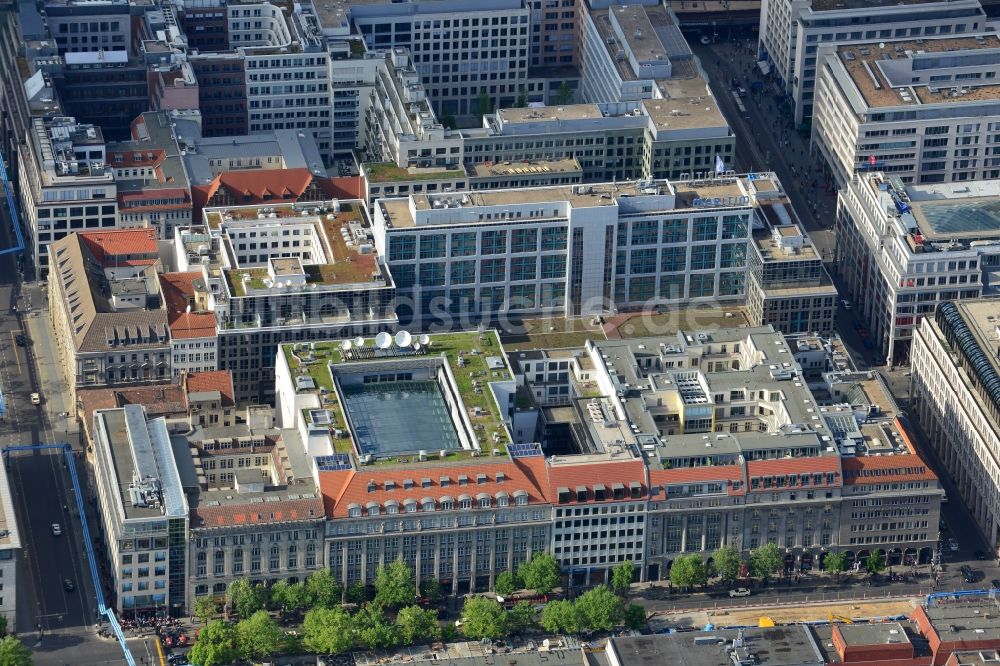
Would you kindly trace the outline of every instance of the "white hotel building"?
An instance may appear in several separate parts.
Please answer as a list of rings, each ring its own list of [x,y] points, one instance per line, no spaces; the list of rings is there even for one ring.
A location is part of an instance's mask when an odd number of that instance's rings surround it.
[[[767,62],[780,87],[793,99],[795,123],[801,123],[814,115],[814,90],[818,76],[819,49],[848,42],[873,41],[906,38],[923,38],[979,32],[985,29],[986,16],[978,0],[762,0],[761,7],[758,48],[760,57]]]
[[[903,183],[936,183],[1000,178],[1000,86],[995,82],[1000,61],[1000,37],[993,33],[951,38],[914,38],[901,41],[871,42],[836,46],[821,53],[812,140],[841,186],[845,186],[856,170],[879,171],[899,177]]]
[[[395,280],[399,297],[413,297],[417,313],[467,313],[475,319],[487,319],[501,313],[560,313],[582,315],[704,301],[741,302],[745,299],[747,274],[746,259],[756,201],[780,195],[780,188],[769,178],[752,179],[732,177],[724,180],[676,183],[657,181],[427,195],[377,201],[372,230],[377,251],[383,256]]]

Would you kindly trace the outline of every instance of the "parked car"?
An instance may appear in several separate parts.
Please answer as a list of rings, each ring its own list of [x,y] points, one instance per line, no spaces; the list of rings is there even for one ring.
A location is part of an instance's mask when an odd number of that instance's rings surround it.
[[[40,394],[36,392],[32,392],[30,395],[30,400],[31,404],[36,406],[41,404],[41,399]]]
[[[64,589],[68,592],[72,592],[75,590],[75,586],[73,582],[69,579],[64,579],[63,584]]]
[[[844,310],[848,311],[852,309],[852,305],[850,301],[846,299],[842,299],[841,303]]]
[[[950,551],[955,552],[960,551],[960,546],[958,542],[954,539],[948,539],[947,545]]]
[[[17,346],[23,347],[29,345],[30,341],[26,335],[20,333],[15,336],[15,342]]]
[[[748,597],[751,595],[751,591],[745,587],[739,587],[729,591],[729,598]]]
[[[62,532],[60,524],[54,522],[51,526],[51,531],[54,536],[61,536]]]
[[[708,45],[712,42],[711,41],[710,37],[706,35],[702,35],[700,38],[700,43],[703,45]]]

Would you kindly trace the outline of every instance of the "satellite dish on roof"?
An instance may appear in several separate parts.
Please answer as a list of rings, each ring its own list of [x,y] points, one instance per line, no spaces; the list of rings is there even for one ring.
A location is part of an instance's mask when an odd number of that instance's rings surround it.
[[[352,341],[350,340],[345,340],[343,341],[342,341],[340,346],[341,350],[345,352],[350,350],[353,346]]]
[[[421,349],[421,345],[420,342],[417,342],[413,343],[413,348],[415,351],[419,351]]]
[[[357,347],[363,347],[364,345],[364,338],[361,336],[359,336],[354,339],[354,345]]]
[[[425,333],[426,334],[421,334],[418,339],[419,343],[424,346],[425,346],[429,345],[430,341],[430,339],[429,335]]]
[[[412,336],[409,332],[405,330],[400,330],[395,336],[395,342],[398,347],[403,348],[409,347],[412,341]]]
[[[884,49],[885,48],[885,44],[884,42],[880,42],[878,45],[880,49]]]
[[[390,347],[392,343],[392,338],[390,334],[385,331],[378,333],[375,339],[375,345],[380,349],[386,349]]]

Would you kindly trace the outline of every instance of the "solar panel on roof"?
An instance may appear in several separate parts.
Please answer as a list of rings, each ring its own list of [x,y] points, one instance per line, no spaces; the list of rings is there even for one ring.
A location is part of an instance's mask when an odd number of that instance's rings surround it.
[[[533,457],[538,456],[544,456],[540,446],[536,443],[521,443],[517,444],[513,444],[508,447],[511,456],[515,458]]]
[[[679,26],[671,24],[671,25],[656,27],[655,32],[665,50],[668,57],[691,57],[692,53],[686,40],[680,30]]]
[[[318,456],[316,459],[317,466],[320,471],[340,471],[352,469],[349,456],[346,454],[339,453],[327,456]]]

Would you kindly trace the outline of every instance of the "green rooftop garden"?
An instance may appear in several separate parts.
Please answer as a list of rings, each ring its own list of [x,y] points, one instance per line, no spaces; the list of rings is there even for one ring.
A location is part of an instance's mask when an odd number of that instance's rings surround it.
[[[477,332],[438,334],[431,336],[430,356],[445,354],[458,390],[484,455],[489,457],[493,449],[499,449],[501,454],[506,454],[509,441],[500,413],[487,384],[492,381],[500,381],[512,379],[509,369],[492,370],[487,367],[486,357],[502,355],[499,339],[494,331],[488,331],[481,334]],[[352,363],[342,357],[339,341],[315,343],[315,349],[310,352],[312,360],[305,366],[318,389],[325,389],[334,401],[333,380],[327,364]],[[346,430],[346,422],[340,403],[322,405],[331,411],[332,419],[336,424],[331,427]],[[282,349],[288,364],[294,374],[301,364],[300,358],[292,350],[293,345],[283,345]],[[356,454],[352,441],[349,437],[333,442],[337,452]],[[450,462],[472,459],[472,451],[452,450],[445,459]],[[376,465],[400,464],[398,458],[378,459]],[[492,432],[500,432],[500,442],[493,442]],[[409,464],[418,464],[413,456],[404,456]],[[425,464],[434,464],[439,458],[430,458]],[[372,339],[367,337],[366,341],[370,346]],[[474,415],[478,407],[481,415]],[[463,360],[459,366],[460,356]]]
[[[370,181],[375,182],[401,182],[419,180],[454,179],[464,178],[466,175],[464,169],[460,167],[456,169],[437,168],[433,169],[422,169],[414,172],[391,163],[385,162],[381,163],[364,163],[364,169]]]

